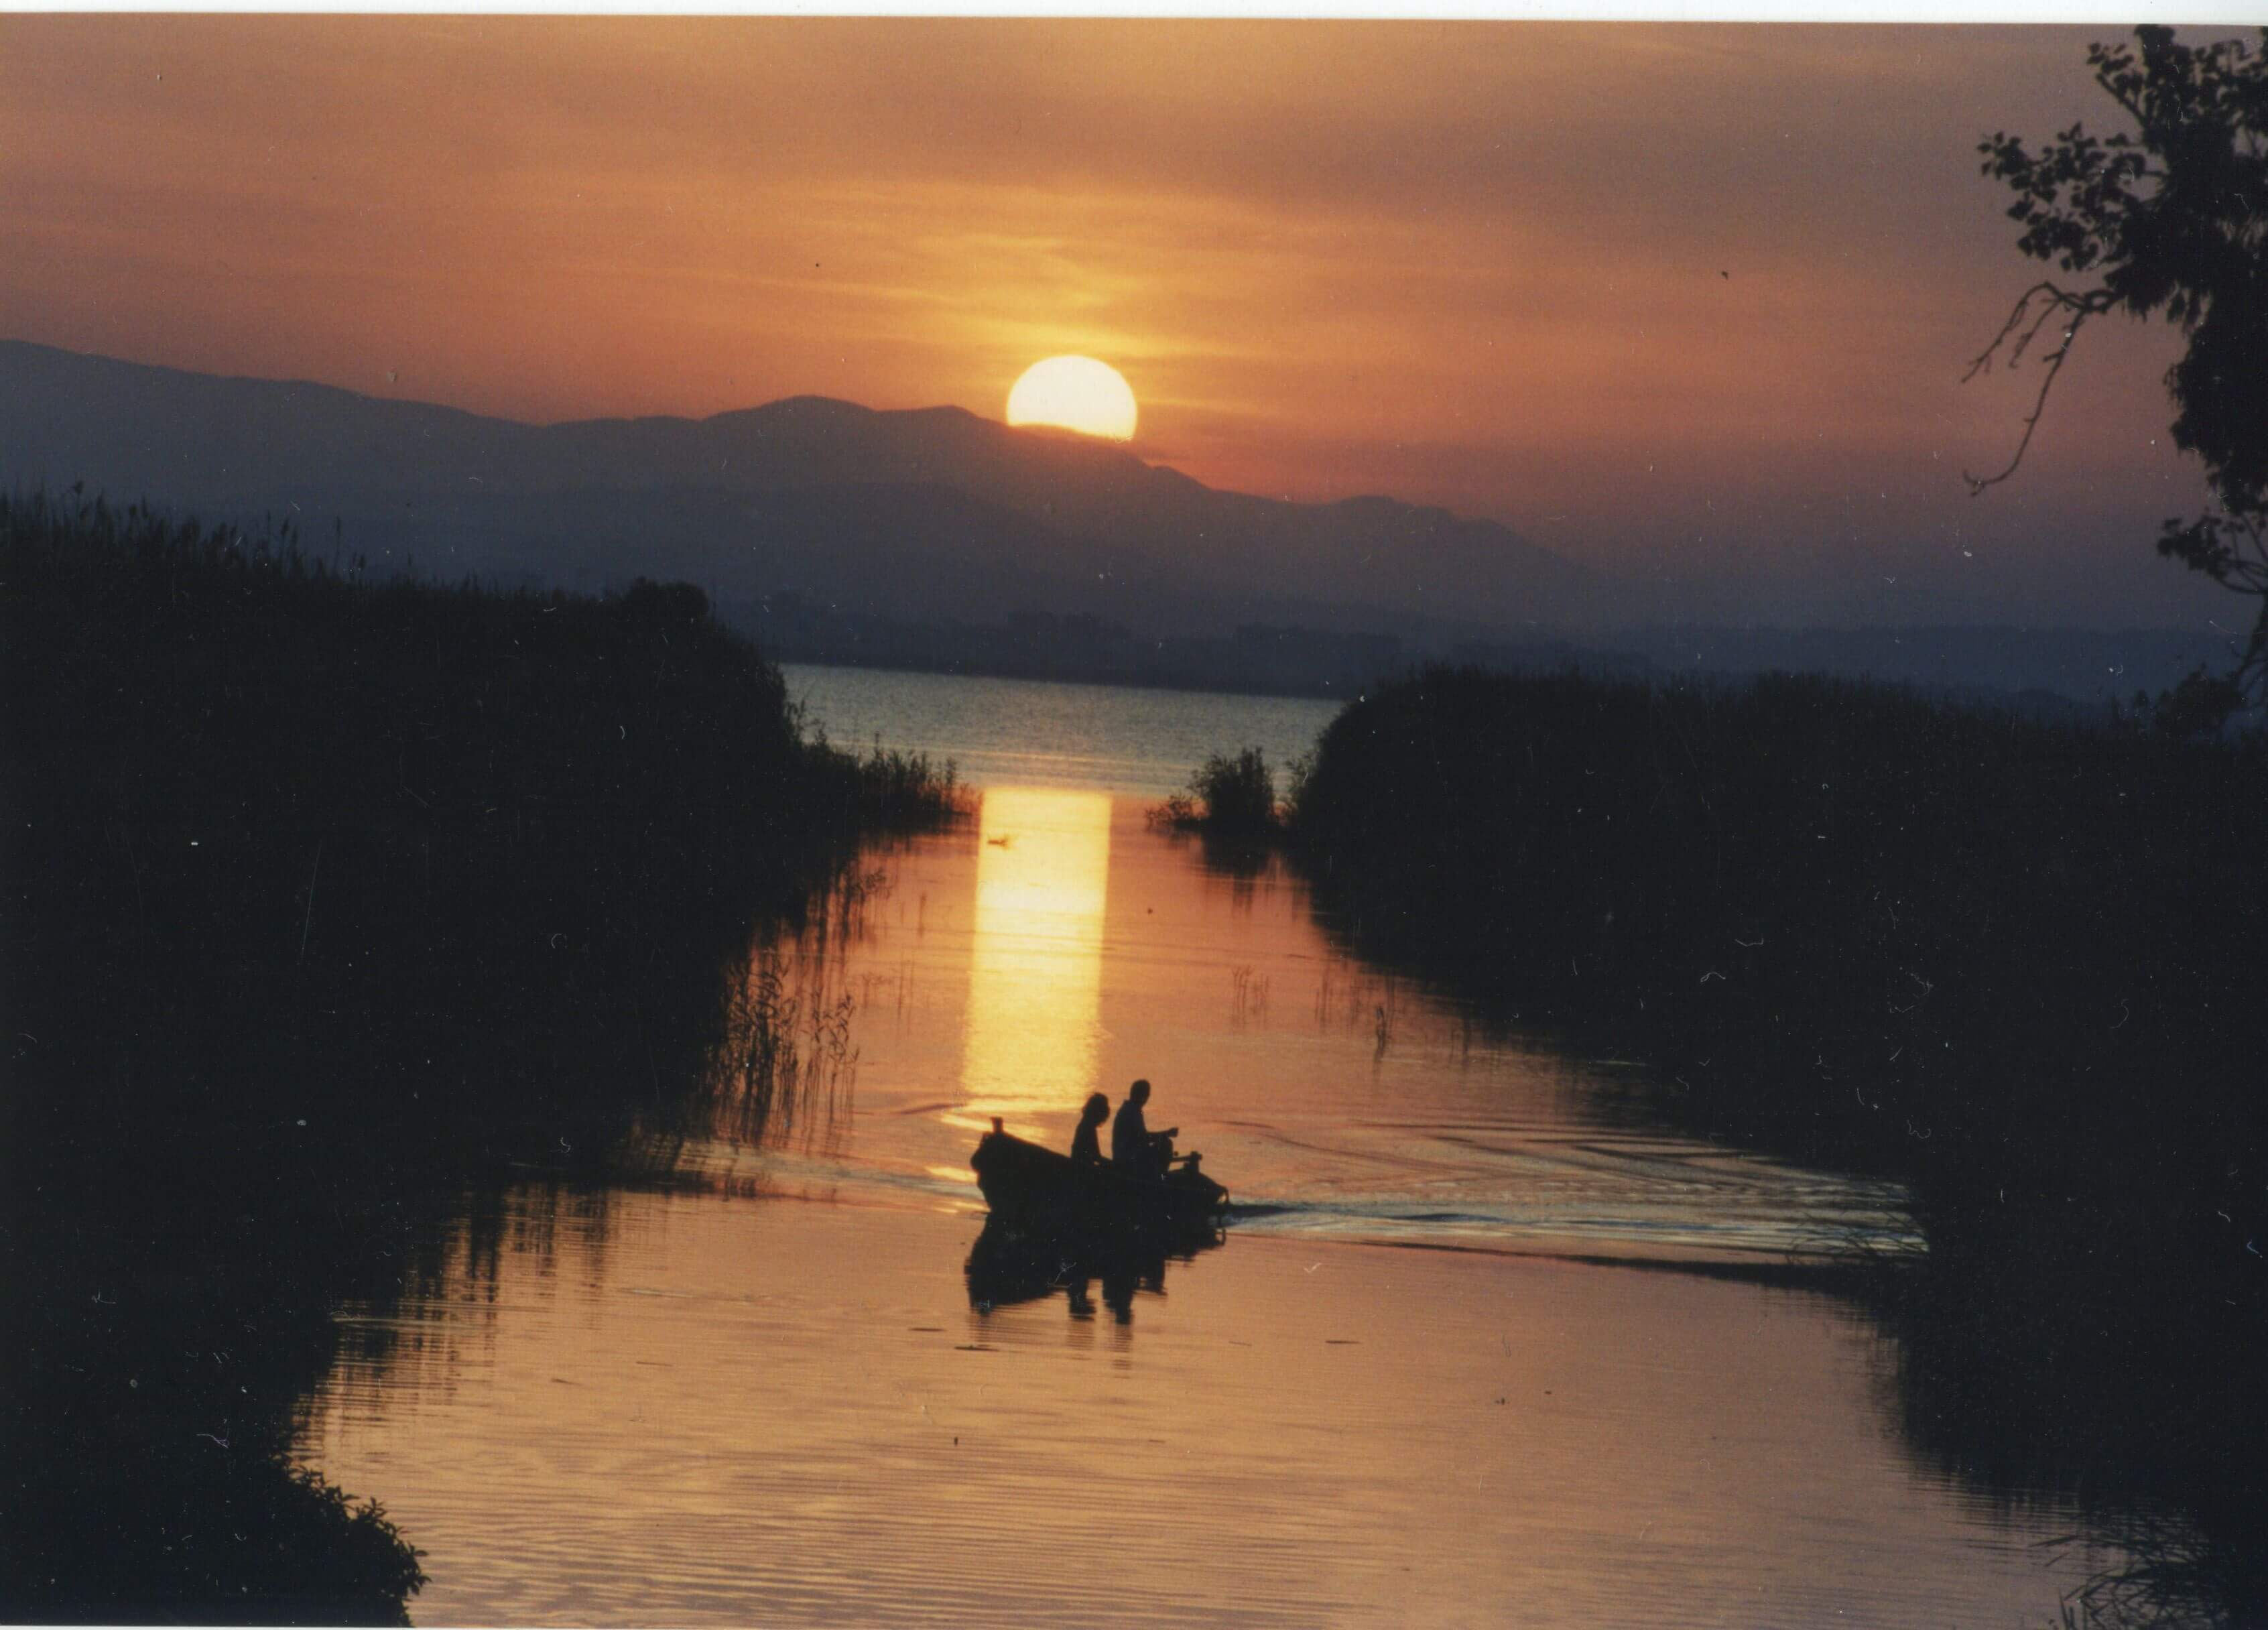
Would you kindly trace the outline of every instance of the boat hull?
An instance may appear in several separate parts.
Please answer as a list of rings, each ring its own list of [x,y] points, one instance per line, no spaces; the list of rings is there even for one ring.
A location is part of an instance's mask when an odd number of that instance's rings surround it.
[[[983,1136],[970,1162],[994,1221],[1024,1233],[1077,1239],[1143,1238],[1166,1243],[1208,1235],[1222,1225],[1228,1199],[1226,1190],[1191,1165],[1178,1166],[1162,1178],[1136,1179],[1108,1163],[1079,1164],[1068,1156],[998,1130]]]

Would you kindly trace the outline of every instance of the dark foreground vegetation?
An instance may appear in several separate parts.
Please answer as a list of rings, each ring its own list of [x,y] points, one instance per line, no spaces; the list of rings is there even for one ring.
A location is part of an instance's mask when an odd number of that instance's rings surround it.
[[[0,1129],[0,1317],[9,1332],[0,1484],[0,1614],[48,1620],[399,1621],[421,1576],[415,1553],[379,1512],[288,1459],[294,1409],[337,1355],[339,1302],[399,1294],[417,1221],[515,1162],[568,1183],[671,1132],[712,1087],[728,969],[849,871],[863,837],[950,815],[954,788],[917,760],[859,760],[799,737],[777,672],[710,617],[698,589],[644,583],[611,600],[382,581],[299,548],[72,498],[0,501],[0,638],[4,638],[5,1001],[9,1076]]]
[[[2268,1337],[2268,743],[2189,739],[2176,704],[2117,727],[2064,727],[1936,705],[1877,686],[1776,677],[1737,691],[1435,671],[1375,692],[1334,720],[1300,788],[1290,830],[1304,867],[1357,948],[1536,1024],[1652,1058],[1670,1084],[1652,1110],[1796,1158],[1893,1173],[1910,1184],[1929,1257],[1879,1275],[1877,1307],[1900,1339],[1898,1402],[1911,1441],[1991,1487],[2065,1486],[2144,1537],[2149,1576],[2106,1582],[2079,1608],[2213,1624],[2268,1622],[2268,1398],[2258,1380]]]
[[[1290,803],[1278,799],[1275,775],[1260,748],[1247,747],[1233,754],[1212,754],[1190,777],[1186,785],[1146,812],[1151,827],[1181,837],[1195,836],[1203,846],[1204,863],[1211,870],[1247,880],[1263,871],[1284,837]],[[1290,780],[1294,800],[1307,763],[1303,758],[1291,767]]]

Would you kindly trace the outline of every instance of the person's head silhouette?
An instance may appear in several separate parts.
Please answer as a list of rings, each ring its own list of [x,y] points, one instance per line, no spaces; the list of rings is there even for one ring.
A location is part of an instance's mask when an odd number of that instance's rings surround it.
[[[1081,1120],[1083,1124],[1097,1124],[1105,1119],[1109,1112],[1108,1100],[1104,1093],[1099,1091],[1092,1094],[1086,1103],[1082,1112]]]
[[[1145,1103],[1151,1094],[1151,1083],[1145,1079],[1138,1079],[1132,1084],[1129,1093],[1129,1101],[1138,1106]]]

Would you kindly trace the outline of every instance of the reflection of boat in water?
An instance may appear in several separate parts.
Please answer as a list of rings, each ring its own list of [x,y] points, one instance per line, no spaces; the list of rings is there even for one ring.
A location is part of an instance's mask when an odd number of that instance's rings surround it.
[[[988,1221],[972,1247],[965,1267],[970,1303],[980,1311],[1042,1300],[1059,1291],[1065,1294],[1073,1317],[1093,1317],[1092,1286],[1100,1279],[1104,1302],[1121,1324],[1130,1320],[1135,1293],[1163,1294],[1166,1265],[1169,1258],[1185,1261],[1223,1243],[1218,1228],[1200,1231],[1171,1245],[1136,1238],[1071,1240],[1024,1233],[995,1219]]]
[[[1100,1279],[1104,1300],[1120,1324],[1130,1320],[1136,1291],[1161,1293],[1167,1258],[1184,1259],[1220,1244],[1228,1201],[1226,1188],[1203,1174],[1197,1154],[1182,1157],[1162,1176],[1135,1177],[1110,1162],[1087,1163],[1006,1132],[997,1117],[970,1158],[990,1213],[967,1261],[969,1301],[980,1312],[1065,1292],[1074,1318],[1092,1317],[1091,1286]]]
[[[983,1137],[970,1160],[994,1222],[1023,1235],[1063,1244],[1107,1243],[1167,1248],[1210,1236],[1220,1228],[1229,1201],[1226,1189],[1200,1171],[1198,1155],[1182,1156],[1164,1176],[1146,1178],[1131,1176],[1111,1162],[1086,1163],[1008,1133],[995,1117],[992,1130]]]

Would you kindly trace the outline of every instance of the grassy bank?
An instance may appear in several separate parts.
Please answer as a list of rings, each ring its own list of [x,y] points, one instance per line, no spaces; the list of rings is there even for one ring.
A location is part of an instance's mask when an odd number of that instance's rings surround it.
[[[642,585],[610,600],[365,579],[357,562],[72,498],[0,503],[0,637],[4,637],[6,881],[5,1299],[12,1332],[4,1533],[8,1607],[47,1618],[377,1619],[399,1615],[416,1567],[380,1518],[293,1474],[283,1457],[294,1405],[331,1360],[336,1298],[383,1293],[417,1208],[520,1157],[599,1170],[611,1149],[698,1096],[724,1016],[725,973],[770,926],[794,922],[878,832],[946,817],[954,789],[919,763],[859,760],[799,736],[777,674],[682,585]]]
[[[2252,1373],[2268,1320],[2264,974],[2268,976],[2268,748],[2186,741],[2153,729],[2060,727],[1933,704],[1882,687],[1779,677],[1734,691],[1437,671],[1349,706],[1326,732],[1296,805],[1293,845],[1358,948],[1540,1024],[1652,1058],[1671,1084],[1657,1109],[1688,1123],[1806,1160],[1892,1172],[1909,1181],[1933,1253],[1925,1271],[1884,1280],[1884,1312],[1905,1339],[1902,1399],[1911,1436],[1951,1460],[2088,1468],[2092,1486],[2177,1496],[2212,1523],[2259,1517],[2268,1421]]]

